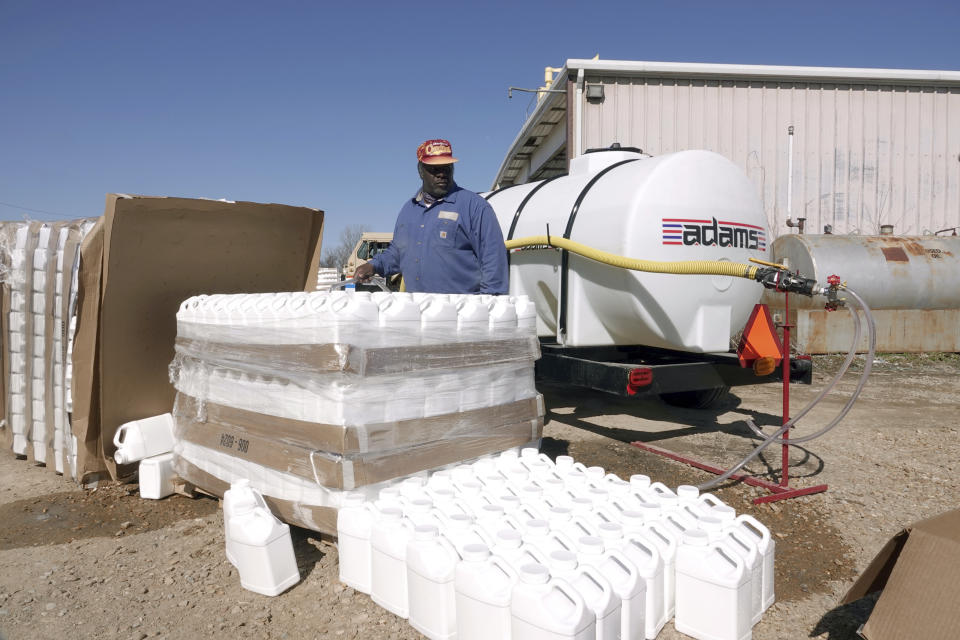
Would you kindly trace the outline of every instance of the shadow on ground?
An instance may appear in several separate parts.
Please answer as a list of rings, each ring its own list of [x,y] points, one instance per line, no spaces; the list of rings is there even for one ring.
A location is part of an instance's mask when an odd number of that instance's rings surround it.
[[[145,500],[140,498],[137,485],[114,483],[102,483],[94,490],[77,489],[38,496],[0,505],[0,550],[67,543],[77,539],[99,537],[121,537],[161,528],[179,521],[206,516],[217,510],[217,500],[204,497],[193,499],[176,495],[160,500]]]

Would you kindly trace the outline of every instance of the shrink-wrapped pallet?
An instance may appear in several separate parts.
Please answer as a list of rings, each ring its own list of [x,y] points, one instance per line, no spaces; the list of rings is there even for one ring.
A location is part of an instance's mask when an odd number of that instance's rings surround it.
[[[175,411],[179,473],[189,476],[201,472],[225,481],[246,474],[265,495],[298,503],[296,496],[308,488],[313,497],[301,504],[336,508],[340,491],[376,486],[396,478],[537,441],[542,431],[543,404],[533,384],[533,365],[540,351],[531,323],[518,323],[515,299],[487,296],[412,295],[407,293],[315,292],[305,293],[195,297],[184,302],[178,315],[177,355],[171,366],[171,379],[178,392]]]

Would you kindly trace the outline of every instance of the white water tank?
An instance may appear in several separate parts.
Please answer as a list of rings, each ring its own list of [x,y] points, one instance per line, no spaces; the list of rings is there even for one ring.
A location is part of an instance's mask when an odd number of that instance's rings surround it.
[[[596,249],[627,257],[663,261],[720,260],[744,263],[751,257],[769,260],[767,245],[769,235],[761,202],[747,176],[729,160],[709,151],[685,151],[652,158],[632,151],[604,150],[585,154],[572,160],[569,175],[508,188],[486,195],[497,214],[505,239],[545,235],[562,236]],[[696,352],[728,351],[730,336],[742,329],[763,289],[758,283],[726,276],[655,274],[620,269],[548,247],[514,250],[510,256],[510,294],[529,296],[536,304],[538,336],[556,336],[558,342],[570,346],[645,345]]]

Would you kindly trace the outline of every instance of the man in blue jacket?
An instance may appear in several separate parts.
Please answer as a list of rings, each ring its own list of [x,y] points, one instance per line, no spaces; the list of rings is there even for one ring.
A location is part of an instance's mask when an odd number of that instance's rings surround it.
[[[480,196],[457,185],[453,179],[453,163],[457,162],[448,140],[434,139],[423,143],[417,148],[418,170],[423,185],[416,195],[405,202],[398,215],[392,241],[388,248],[355,270],[355,280],[365,283],[374,273],[387,276],[402,272],[406,290],[412,292],[505,294],[508,290],[508,259],[500,226],[492,207]]]

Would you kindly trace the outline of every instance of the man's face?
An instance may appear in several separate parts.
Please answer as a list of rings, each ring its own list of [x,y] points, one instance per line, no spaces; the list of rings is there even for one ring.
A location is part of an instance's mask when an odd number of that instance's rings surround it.
[[[449,191],[453,182],[453,164],[447,164],[431,165],[419,163],[419,174],[422,180],[423,186],[423,191],[435,198],[440,198],[446,195]]]

